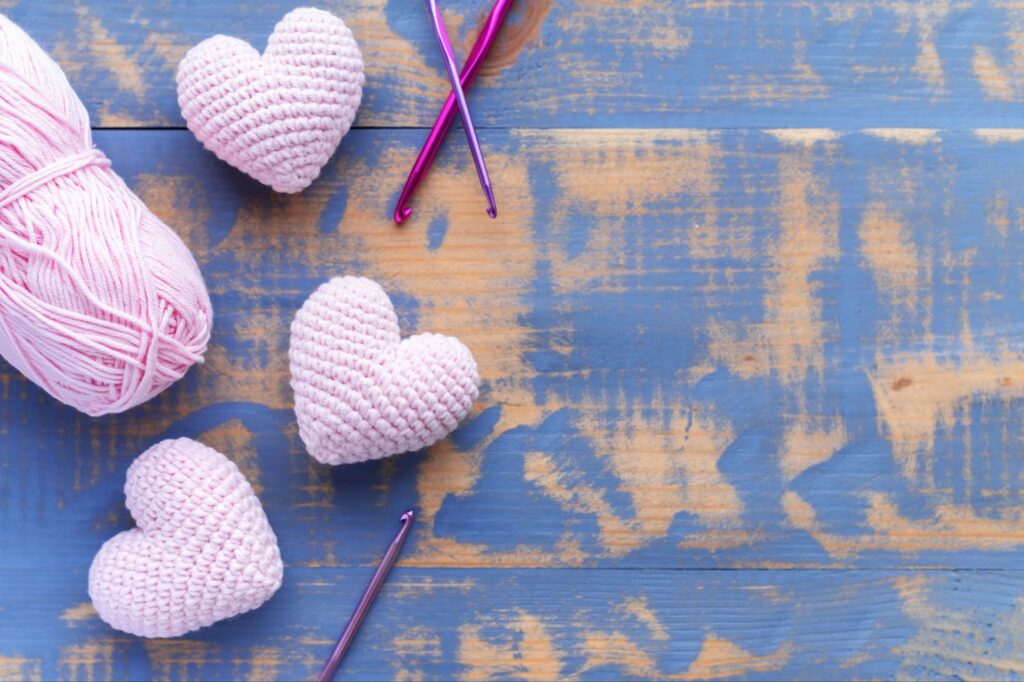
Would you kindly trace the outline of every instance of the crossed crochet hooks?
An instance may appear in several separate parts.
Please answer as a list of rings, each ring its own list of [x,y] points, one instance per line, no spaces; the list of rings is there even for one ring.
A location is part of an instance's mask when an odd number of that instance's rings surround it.
[[[456,110],[460,114],[481,186],[488,203],[487,213],[492,218],[496,217],[497,211],[493,190],[465,96],[464,90],[472,84],[498,33],[511,7],[513,0],[496,0],[466,61],[460,74],[457,69],[453,50],[436,0],[426,0],[435,32],[452,86],[452,90],[434,124],[411,170],[399,197],[394,214],[395,223],[400,224],[411,215],[410,200],[436,156],[443,140],[454,121]]]

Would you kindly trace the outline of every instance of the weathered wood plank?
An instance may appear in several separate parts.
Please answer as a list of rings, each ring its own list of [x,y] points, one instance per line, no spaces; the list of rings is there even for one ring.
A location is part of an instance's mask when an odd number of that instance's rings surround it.
[[[761,571],[462,570],[397,568],[340,670],[340,679],[594,679],[1007,679],[1024,671],[1024,630],[1021,626],[1024,576],[1020,571],[987,572]],[[0,569],[0,580],[19,582],[19,593],[0,592],[0,612],[17,609],[19,627],[6,632],[0,647],[0,677],[19,679],[118,680],[313,679],[370,574],[370,570],[289,568],[282,591],[262,609],[180,640],[144,640],[113,633],[94,615],[82,586],[85,571],[66,572],[50,565],[21,576]],[[65,595],[77,595],[75,602],[61,603]]]
[[[35,540],[42,529],[62,539],[62,562],[84,566],[103,539],[127,523],[120,490],[129,461],[148,444],[169,435],[195,435],[235,457],[257,484],[271,516],[297,566],[363,566],[376,559],[379,538],[408,504],[420,506],[422,523],[405,560],[417,566],[591,566],[652,567],[863,566],[1018,567],[1024,549],[1021,444],[1023,350],[1019,341],[1024,242],[1024,134],[1019,131],[573,131],[489,131],[485,137],[503,211],[496,223],[485,218],[472,166],[462,148],[447,149],[420,196],[411,225],[396,230],[380,197],[397,188],[420,139],[418,131],[355,131],[322,181],[301,197],[277,197],[209,157],[186,132],[102,132],[97,140],[149,204],[193,244],[210,285],[217,325],[206,364],[156,401],[128,415],[92,420],[60,407],[8,369],[3,372],[0,551],[6,565],[34,566],[51,559],[52,548]],[[452,332],[477,355],[485,383],[477,412],[455,436],[427,453],[331,472],[304,456],[294,425],[286,361],[288,323],[317,283],[343,272],[377,277],[394,295],[406,330]]]
[[[417,200],[413,223],[395,230],[387,215],[423,134],[415,130],[356,130],[318,184],[299,197],[276,196],[214,160],[184,131],[107,131],[96,137],[124,176],[193,245],[210,285],[218,321],[207,363],[155,402],[127,415],[91,420],[58,405],[3,365],[0,376],[0,679],[305,679],[314,675],[403,508],[416,504],[422,520],[343,672],[355,678],[1000,678],[1024,675],[1021,604],[1024,530],[1022,286],[1024,131],[1017,130],[1024,70],[1019,42],[1024,9],[1011,2],[559,2],[521,0],[510,31],[473,97],[501,206],[501,219],[488,222],[464,145],[450,145]],[[196,436],[237,460],[263,499],[288,563],[285,588],[265,609],[183,640],[147,642],[114,633],[95,618],[85,593],[87,564],[104,539],[130,524],[120,491],[130,459],[158,438]],[[297,439],[287,381],[287,324],[306,295],[326,277],[351,273],[376,277],[392,291],[406,330],[456,333],[474,350],[486,382],[478,411],[451,439],[424,453],[334,471],[312,464]],[[189,45],[220,30],[261,44],[287,3],[201,3],[0,0],[6,10],[61,60],[100,127],[179,126],[172,69]],[[370,76],[360,127],[429,125],[446,85],[422,9],[416,2],[327,2],[350,22],[364,46]],[[482,3],[445,2],[450,24],[465,47]],[[713,130],[612,129],[681,126]]]
[[[823,3],[795,0],[708,2],[522,0],[472,99],[481,125],[503,127],[769,127],[824,126],[847,129],[874,126],[992,127],[1017,126],[1024,93],[1024,62],[1021,38],[1024,10],[1019,3],[996,0],[831,0]],[[7,0],[0,4],[62,62],[99,126],[181,126],[172,77],[177,63],[190,46],[215,33],[235,34],[262,48],[274,23],[295,4],[278,0],[257,3],[209,2],[183,4],[169,0],[77,0],[62,3]],[[328,0],[318,4],[339,13],[351,24],[365,53],[369,80],[359,126],[429,126],[446,90],[446,82],[422,3],[403,0]],[[464,55],[487,4],[477,0],[446,1],[446,15]]]

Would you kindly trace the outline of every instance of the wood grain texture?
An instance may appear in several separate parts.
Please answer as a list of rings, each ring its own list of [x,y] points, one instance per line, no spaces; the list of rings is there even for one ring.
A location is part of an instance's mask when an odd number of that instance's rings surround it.
[[[653,0],[520,0],[472,98],[478,124],[499,127],[743,127],[751,126],[860,128],[866,119],[876,126],[987,127],[1017,126],[1024,93],[1024,7],[1011,0],[683,0],[676,2]],[[274,23],[295,4],[281,0],[251,2],[180,0],[70,0],[63,2],[5,0],[1,4],[60,60],[101,126],[182,126],[172,78],[177,63],[191,45],[218,32],[236,35],[261,48]],[[317,5],[338,13],[350,24],[365,54],[369,79],[357,126],[429,126],[445,93],[446,78],[427,23],[417,3],[388,0],[325,0]],[[443,6],[458,47],[464,55],[489,3],[453,0]]]
[[[194,249],[210,288],[217,321],[207,361],[158,399],[128,414],[92,420],[56,404],[6,365],[0,366],[0,679],[305,679],[315,674],[405,507],[416,505],[421,518],[396,572],[342,671],[354,679],[631,678],[1010,678],[1024,675],[1023,345],[1024,141],[1014,70],[1020,7],[1004,2],[521,2],[510,35],[473,98],[502,216],[488,221],[465,144],[453,137],[415,200],[413,222],[396,230],[388,215],[445,87],[428,27],[417,3],[331,3],[362,34],[371,80],[360,120],[318,182],[300,196],[278,196],[213,159],[181,126],[173,96],[173,65],[188,44],[218,30],[261,42],[285,7],[282,3],[6,2],[13,16],[59,56],[101,127],[95,139],[127,181]],[[194,436],[232,457],[253,483],[278,534],[287,568],[283,590],[264,609],[182,640],[145,642],[112,631],[94,616],[85,591],[87,565],[104,539],[130,525],[121,490],[127,465],[147,446],[169,436]],[[286,358],[289,320],[316,285],[339,273],[373,276],[392,293],[404,330],[457,334],[475,354],[485,383],[475,413],[452,437],[425,452],[332,471],[307,458],[296,433]],[[465,42],[480,10],[475,3],[450,2],[449,19]],[[807,73],[823,80],[823,90],[805,89]]]
[[[611,680],[650,678],[685,680],[738,678],[760,680],[838,676],[862,679],[990,679],[1007,677],[1020,670],[1022,646],[1020,593],[1024,588],[1024,576],[1018,571],[989,572],[765,571],[678,571],[431,569],[397,568],[344,663],[343,679],[578,679]],[[100,679],[313,679],[341,624],[315,614],[349,611],[371,570],[292,567],[281,591],[264,608],[184,639],[142,640],[110,631],[76,590],[85,575],[48,569],[35,572],[33,583],[80,599],[64,609],[39,601],[18,605],[20,627],[0,647],[0,674],[39,679],[95,680]],[[0,605],[9,606],[11,595],[2,595]]]

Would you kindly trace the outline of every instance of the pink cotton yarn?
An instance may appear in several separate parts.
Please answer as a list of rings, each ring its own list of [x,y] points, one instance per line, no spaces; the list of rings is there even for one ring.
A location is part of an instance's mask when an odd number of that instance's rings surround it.
[[[128,470],[125,488],[126,506],[139,527],[120,533],[106,542],[94,558],[89,573],[89,595],[99,616],[114,628],[142,637],[176,637],[259,607],[275,593],[282,583],[283,566],[276,538],[256,494],[234,463],[215,450],[187,438],[159,442],[136,459]]]
[[[397,318],[390,299],[379,285],[365,278],[345,277],[332,280],[318,288],[301,307],[292,325],[289,355],[299,433],[311,456],[323,463],[335,465],[375,459],[427,447],[449,434],[469,412],[477,396],[480,381],[473,355],[455,338],[433,334],[422,334],[401,340]]]
[[[353,35],[341,19],[328,12],[312,8],[299,8],[288,13],[277,25],[262,56],[247,42],[219,34],[193,47],[179,65],[177,76],[179,105],[189,128],[206,147],[224,161],[280,192],[300,192],[316,178],[350,128],[361,101],[364,78],[362,57]]]
[[[212,306],[194,258],[175,233],[154,216],[113,171],[104,155],[93,147],[88,115],[60,69],[20,27],[0,14],[0,355],[55,398],[92,416],[120,412],[150,399],[183,375],[204,354],[210,331]]]

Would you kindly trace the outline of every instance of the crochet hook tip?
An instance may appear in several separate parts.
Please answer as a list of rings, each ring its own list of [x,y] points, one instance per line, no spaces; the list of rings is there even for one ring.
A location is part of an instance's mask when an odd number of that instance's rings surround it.
[[[394,221],[398,224],[402,224],[412,213],[412,209],[409,207],[402,208],[396,208],[394,215]]]
[[[497,208],[492,187],[488,181],[484,186],[485,195],[488,202],[487,214],[493,219],[497,217]]]

